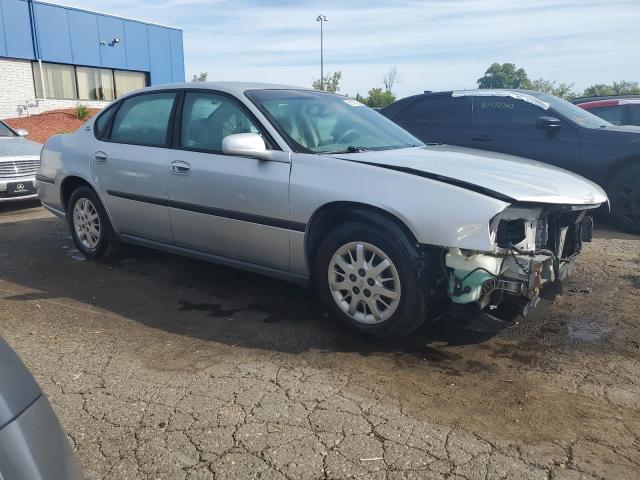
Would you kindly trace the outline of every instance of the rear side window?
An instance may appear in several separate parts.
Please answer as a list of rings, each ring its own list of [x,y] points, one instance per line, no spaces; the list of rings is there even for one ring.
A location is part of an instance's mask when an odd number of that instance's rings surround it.
[[[596,107],[588,109],[588,111],[606,120],[615,125],[622,125],[624,121],[624,117],[625,105],[614,105],[612,106],[608,106]]]
[[[95,122],[94,130],[96,138],[101,139],[105,138],[108,134],[107,129],[110,121],[116,109],[116,105],[113,105],[103,112],[101,112]]]
[[[480,96],[472,98],[473,112],[473,121],[476,126],[524,127],[536,128],[536,119],[541,116],[545,115],[545,111],[537,106],[525,101],[506,96]]]
[[[434,97],[420,100],[414,103],[405,110],[399,117],[400,122],[408,124],[435,125],[471,125],[471,104],[468,97]]]
[[[161,92],[134,96],[124,101],[115,116],[110,139],[115,142],[152,146],[165,146],[167,142],[167,132],[172,109],[176,94],[172,92]]]

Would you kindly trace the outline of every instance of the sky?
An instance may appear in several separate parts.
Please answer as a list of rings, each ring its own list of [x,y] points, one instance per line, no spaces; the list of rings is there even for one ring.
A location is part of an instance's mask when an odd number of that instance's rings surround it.
[[[210,80],[258,81],[308,86],[320,75],[320,26],[315,17],[322,12],[326,17],[324,43],[325,71],[343,71],[340,93],[352,95],[365,94],[371,87],[381,87],[384,74],[392,64],[400,71],[400,81],[393,91],[400,97],[431,90],[476,88],[476,81],[492,62],[511,62],[525,69],[531,79],[543,78],[574,84],[577,91],[595,83],[610,83],[616,80],[640,81],[640,0],[511,0],[397,0],[325,0],[107,0],[56,0],[52,2],[183,28],[184,35],[185,67],[187,81],[197,72],[208,72]]]

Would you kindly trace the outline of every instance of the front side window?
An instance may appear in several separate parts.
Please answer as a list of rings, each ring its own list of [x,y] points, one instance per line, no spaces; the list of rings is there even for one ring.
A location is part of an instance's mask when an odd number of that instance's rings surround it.
[[[77,99],[75,71],[74,66],[68,65],[42,63],[42,72],[40,69],[40,65],[34,61],[34,79],[36,94],[37,98],[70,99]],[[43,83],[45,90],[43,92]]]
[[[350,98],[324,92],[309,90],[286,90],[253,90],[245,93],[283,134],[294,151],[309,153],[333,153],[366,150],[383,150],[424,145],[418,139],[379,113]]]
[[[474,125],[481,126],[516,127],[526,127],[535,128],[537,119],[541,116],[545,115],[545,111],[541,108],[529,102],[507,96],[480,96],[472,98],[473,118]]]
[[[132,91],[143,88],[147,86],[147,77],[145,73],[139,72],[114,70],[116,96],[120,97]]]
[[[551,108],[570,121],[582,127],[591,128],[601,128],[611,126],[610,123],[588,111],[583,109],[568,101],[550,94],[538,92],[531,94],[540,100],[549,104]]]
[[[110,139],[117,142],[153,146],[165,146],[167,142],[167,133],[172,109],[176,94],[172,92],[161,92],[134,96],[123,101],[115,116]]]
[[[259,129],[244,111],[235,102],[224,96],[211,93],[187,92],[184,98],[181,127],[181,146],[186,148],[204,150],[216,152],[222,152],[222,141],[226,136],[241,133],[260,133]]]
[[[471,122],[471,106],[469,97],[452,97],[433,97],[420,100],[414,103],[403,112],[400,117],[400,121],[408,124],[425,125],[469,125]]]
[[[0,120],[0,137],[12,137],[16,136],[14,132],[7,126],[2,122]]]
[[[76,72],[77,76],[78,94],[79,98],[85,100],[104,100],[108,101],[113,100],[115,96],[112,71],[109,69],[105,69],[85,67],[77,67]]]
[[[640,104],[632,103],[634,104],[628,104],[627,107],[629,110],[629,121],[628,121],[630,125],[640,125]]]

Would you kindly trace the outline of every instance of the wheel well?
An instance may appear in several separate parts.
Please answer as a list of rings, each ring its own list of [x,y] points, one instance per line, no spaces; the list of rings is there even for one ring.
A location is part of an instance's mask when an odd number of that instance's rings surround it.
[[[312,267],[316,250],[325,235],[339,224],[343,222],[356,220],[380,228],[384,229],[394,235],[405,247],[411,253],[415,253],[418,243],[413,234],[406,224],[392,214],[380,208],[365,204],[353,202],[333,202],[319,208],[312,216],[307,228],[305,243],[305,253],[308,266]]]
[[[86,186],[92,188],[90,184],[85,180],[79,177],[75,176],[69,176],[64,179],[61,185],[61,197],[62,205],[65,211],[67,210],[68,206],[68,202],[72,194],[78,187],[82,186]]]
[[[617,176],[622,171],[635,165],[640,165],[640,156],[636,156],[634,157],[626,158],[622,160],[615,164],[615,166],[611,169],[611,173],[608,178],[606,184],[606,189],[608,189],[613,181]]]

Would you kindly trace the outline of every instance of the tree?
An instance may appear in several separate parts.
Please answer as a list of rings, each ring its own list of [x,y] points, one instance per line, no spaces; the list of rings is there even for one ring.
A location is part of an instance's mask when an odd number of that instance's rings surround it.
[[[337,71],[333,73],[327,73],[324,78],[323,82],[319,79],[315,79],[312,85],[315,90],[322,90],[333,93],[337,93],[340,89],[339,84],[341,80],[342,76],[342,71]]]
[[[200,72],[199,75],[193,75],[192,82],[206,82],[208,77],[208,73],[206,72]]]
[[[530,82],[524,69],[521,68],[517,69],[514,63],[507,63],[501,64],[497,63],[493,63],[486,71],[484,75],[476,81],[480,89],[505,88],[515,89],[520,88],[527,88]]]
[[[401,81],[400,73],[395,65],[389,67],[387,72],[383,78],[383,83],[386,91],[392,92],[394,86]]]
[[[372,108],[381,108],[393,103],[396,99],[392,92],[388,90],[384,90],[381,88],[373,88],[368,91],[368,97],[364,97],[358,94],[356,95],[356,99],[362,103]]]
[[[577,96],[576,92],[573,90],[574,84],[558,83],[556,81],[546,80],[541,78],[529,82],[527,88],[532,90],[549,93],[556,96],[567,99],[573,98]]]
[[[638,82],[622,81],[618,82],[614,81],[612,87],[616,95],[633,95],[640,94],[640,86]]]

